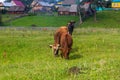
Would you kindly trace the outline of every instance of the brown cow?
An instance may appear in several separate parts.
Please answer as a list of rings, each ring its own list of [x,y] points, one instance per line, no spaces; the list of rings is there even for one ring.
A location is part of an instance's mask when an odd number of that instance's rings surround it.
[[[66,27],[61,27],[55,32],[54,37],[54,44],[49,46],[54,50],[54,55],[58,55],[58,51],[61,50],[61,56],[63,59],[63,57],[67,59],[69,58],[69,53],[71,49],[73,41],[71,36],[68,32],[68,28]]]
[[[58,29],[56,31],[54,35],[54,42],[55,40],[54,44],[60,44],[60,39],[62,34],[64,33],[68,33],[68,28],[65,26],[63,26]]]
[[[64,57],[65,59],[69,59],[69,55],[72,45],[73,41],[71,35],[68,33],[63,34],[61,35],[60,44],[60,48],[59,48],[61,51],[61,57]]]

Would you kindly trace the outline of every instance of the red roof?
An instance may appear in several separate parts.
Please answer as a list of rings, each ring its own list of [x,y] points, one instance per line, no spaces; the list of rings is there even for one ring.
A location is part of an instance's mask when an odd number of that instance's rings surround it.
[[[17,5],[15,6],[20,6],[24,7],[24,4],[19,0],[11,0]]]

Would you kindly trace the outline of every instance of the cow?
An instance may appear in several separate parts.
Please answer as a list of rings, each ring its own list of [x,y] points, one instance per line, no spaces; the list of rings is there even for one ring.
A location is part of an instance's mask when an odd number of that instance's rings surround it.
[[[54,35],[54,44],[49,46],[51,47],[49,48],[52,48],[54,52],[54,55],[57,56],[58,56],[59,49],[61,52],[61,56],[62,58],[69,59],[69,55],[73,42],[71,35],[68,33],[68,29],[65,25],[64,27],[61,27],[57,30],[56,31]]]
[[[68,23],[67,27],[68,27],[69,34],[72,35],[74,28],[75,21],[72,21],[72,20]]]
[[[69,54],[72,48],[71,49],[73,42],[71,35],[69,33],[65,33],[61,35],[60,44],[60,48],[59,48],[61,51],[61,56],[62,58],[69,59]]]

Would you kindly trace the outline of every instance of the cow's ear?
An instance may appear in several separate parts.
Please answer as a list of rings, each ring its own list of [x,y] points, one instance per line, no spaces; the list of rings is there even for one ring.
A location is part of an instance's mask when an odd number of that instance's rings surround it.
[[[52,46],[54,45],[49,45],[50,48],[54,47]]]

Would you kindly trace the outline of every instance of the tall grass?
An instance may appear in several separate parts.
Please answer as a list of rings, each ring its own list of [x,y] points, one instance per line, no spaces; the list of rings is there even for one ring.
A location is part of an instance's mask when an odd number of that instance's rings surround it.
[[[116,29],[110,28],[112,29],[98,28],[76,28],[73,34],[73,45],[72,50],[70,54],[70,60],[66,60],[61,58],[60,56],[58,57],[54,57],[54,56],[50,48],[49,49],[49,44],[53,44],[53,36],[54,30],[35,30],[27,29],[28,28],[21,30],[12,29],[8,29],[0,30],[0,80],[119,80],[120,76],[120,68],[119,70],[120,64],[120,53],[120,44],[120,29]],[[71,75],[68,73],[68,69],[73,66],[76,66],[80,68],[80,73],[77,75]]]

